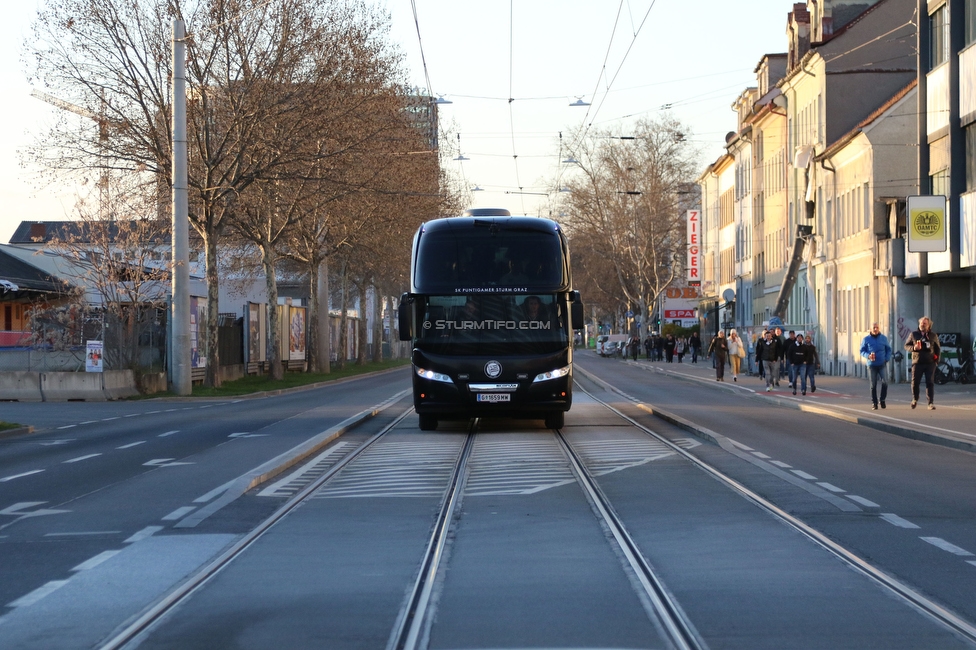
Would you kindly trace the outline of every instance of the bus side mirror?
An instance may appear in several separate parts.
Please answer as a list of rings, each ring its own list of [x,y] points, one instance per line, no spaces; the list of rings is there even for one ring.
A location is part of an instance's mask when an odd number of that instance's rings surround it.
[[[572,291],[570,295],[571,305],[571,327],[575,330],[583,329],[585,327],[584,316],[584,310],[579,291]]]
[[[413,337],[413,310],[412,299],[410,299],[408,294],[404,293],[401,297],[400,303],[398,309],[398,337],[400,341],[411,341]]]

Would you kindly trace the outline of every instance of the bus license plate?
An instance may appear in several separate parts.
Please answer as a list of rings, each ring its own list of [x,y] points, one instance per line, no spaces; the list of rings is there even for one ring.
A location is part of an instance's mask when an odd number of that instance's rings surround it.
[[[477,396],[477,401],[482,402],[510,402],[510,394],[506,393],[479,393]]]

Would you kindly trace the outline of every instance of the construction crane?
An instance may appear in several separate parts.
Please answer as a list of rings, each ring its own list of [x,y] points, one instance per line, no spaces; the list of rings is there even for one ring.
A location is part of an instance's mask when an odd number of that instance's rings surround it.
[[[99,130],[99,146],[102,151],[106,150],[108,138],[108,128],[111,122],[103,115],[97,114],[85,108],[74,104],[39,90],[33,89],[31,96],[62,109],[92,120],[98,124]],[[106,166],[102,171],[98,184],[99,188],[99,212],[101,219],[111,219],[111,213],[108,208],[109,171]]]

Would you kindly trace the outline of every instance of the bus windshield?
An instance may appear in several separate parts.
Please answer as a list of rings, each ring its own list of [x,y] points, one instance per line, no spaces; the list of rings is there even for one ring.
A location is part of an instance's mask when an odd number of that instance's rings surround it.
[[[564,309],[554,294],[505,295],[480,293],[469,295],[438,295],[426,297],[426,305],[418,305],[422,315],[416,346],[432,353],[459,355],[523,355],[550,354],[568,346],[568,331]]]

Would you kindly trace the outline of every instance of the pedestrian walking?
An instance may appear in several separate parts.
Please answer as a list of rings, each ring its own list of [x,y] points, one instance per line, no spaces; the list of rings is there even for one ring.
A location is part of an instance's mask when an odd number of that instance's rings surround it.
[[[668,363],[673,363],[674,354],[675,352],[676,342],[675,338],[673,334],[669,334],[666,339],[665,345],[666,361]]]
[[[866,360],[870,374],[872,409],[877,410],[880,403],[880,408],[886,408],[886,399],[888,388],[887,379],[885,375],[886,365],[892,356],[892,350],[886,336],[881,333],[879,323],[875,322],[870,332],[863,340],[860,349],[861,356]],[[880,402],[877,388],[879,381],[881,385]]]
[[[787,367],[789,375],[789,382],[794,396],[797,393],[796,380],[801,371],[805,370],[806,354],[807,350],[802,336],[798,337],[793,332],[793,336],[790,338],[784,355],[787,360]]]
[[[773,331],[767,330],[764,333],[764,339],[761,345],[757,345],[758,354],[758,360],[764,367],[764,372],[766,388],[766,392],[770,392],[772,387],[778,378],[779,366],[779,362],[781,355],[781,348],[779,342],[774,336]]]
[[[644,341],[644,346],[647,360],[649,361],[652,360],[652,353],[653,339],[651,335],[652,334],[648,334]]]
[[[934,373],[941,349],[938,337],[932,330],[932,321],[926,315],[919,319],[919,328],[910,334],[904,347],[912,352],[912,377],[911,381],[913,398],[911,404],[912,409],[916,409],[920,388],[920,383],[923,376],[926,382],[926,393],[929,410],[935,410],[934,399]]]
[[[761,357],[761,347],[766,344],[766,336],[767,329],[764,329],[757,337],[754,347],[754,357],[757,367],[757,373],[760,380],[765,382],[765,367]]]
[[[629,345],[629,349],[633,361],[637,361],[641,345],[640,341],[639,336],[635,335],[631,338]]]
[[[720,330],[710,343],[706,356],[714,354],[714,358],[716,373],[716,381],[724,381],[724,375],[725,365],[729,352],[728,342],[723,331]]]
[[[811,388],[811,392],[816,392],[815,377],[816,371],[820,366],[819,356],[816,347],[813,343],[811,336],[807,335],[804,338],[805,357],[803,370],[801,374],[801,381],[802,395],[806,395],[806,388],[808,378]]]
[[[664,361],[664,353],[666,340],[664,336],[659,334],[656,343],[656,353],[657,361]]]
[[[677,338],[676,345],[676,354],[678,359],[678,363],[683,363],[683,357],[687,351],[687,341],[685,337],[682,336]]]
[[[781,378],[787,375],[785,365],[785,357],[784,353],[786,348],[786,340],[781,327],[777,326],[774,330],[773,337],[775,342],[777,343],[779,355],[777,358],[779,362],[776,371],[774,386],[779,387]]]
[[[701,347],[701,340],[697,331],[696,331],[691,334],[689,341],[689,345],[692,356],[692,363],[697,363],[697,362]]]
[[[734,329],[730,331],[728,342],[729,356],[731,363],[733,377],[733,381],[737,383],[737,376],[740,372],[742,359],[746,357],[747,353],[745,343],[739,337],[737,331]]]

